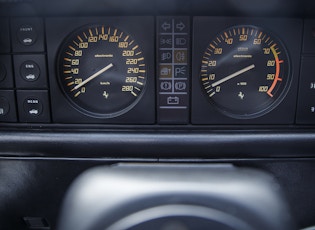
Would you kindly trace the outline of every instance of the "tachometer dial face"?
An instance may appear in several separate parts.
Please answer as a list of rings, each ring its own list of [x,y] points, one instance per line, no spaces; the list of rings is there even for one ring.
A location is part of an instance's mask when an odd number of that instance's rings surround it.
[[[95,117],[107,118],[118,116],[130,110],[139,100],[144,90],[146,82],[146,67],[145,60],[140,45],[133,39],[131,35],[112,26],[97,25],[86,26],[72,33],[64,42],[60,50],[57,65],[60,83],[64,93],[74,107],[83,113]]]
[[[278,105],[286,94],[290,82],[289,59],[286,51],[280,40],[268,32],[261,28],[252,26],[236,26],[227,29],[218,34],[209,44],[203,55],[200,76],[200,82],[203,90],[210,103],[214,104],[219,110],[230,117],[239,118],[254,118],[262,115],[270,111]]]

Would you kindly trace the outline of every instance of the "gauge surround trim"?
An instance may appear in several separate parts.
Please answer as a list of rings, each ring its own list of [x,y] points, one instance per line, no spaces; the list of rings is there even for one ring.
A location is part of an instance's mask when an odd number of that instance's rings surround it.
[[[46,18],[46,34],[48,47],[47,48],[48,62],[50,79],[52,118],[54,123],[84,123],[123,124],[151,124],[155,123],[155,91],[154,68],[154,17],[148,16],[139,16],[135,17],[110,17],[66,18]],[[111,115],[103,117],[92,117],[79,111],[69,102],[59,86],[56,67],[57,63],[56,58],[60,47],[65,38],[70,34],[86,25],[101,25],[112,26],[130,34],[141,48],[146,64],[146,85],[139,99],[138,103],[125,113],[114,116]]]
[[[192,73],[192,115],[191,120],[192,124],[274,124],[293,124],[295,121],[295,110],[297,94],[297,89],[299,78],[300,59],[302,30],[302,20],[296,19],[287,19],[279,18],[275,19],[257,18],[239,18],[217,17],[195,17],[193,24],[194,31],[193,34],[193,56],[195,57],[192,64],[193,68]],[[287,93],[275,108],[271,111],[259,117],[248,119],[241,119],[228,116],[219,111],[215,106],[211,105],[200,89],[199,75],[200,73],[200,65],[205,47],[209,46],[209,41],[222,31],[228,28],[239,25],[250,25],[264,29],[264,31],[269,32],[276,37],[283,43],[291,62],[291,83]],[[286,30],[289,26],[290,30]]]

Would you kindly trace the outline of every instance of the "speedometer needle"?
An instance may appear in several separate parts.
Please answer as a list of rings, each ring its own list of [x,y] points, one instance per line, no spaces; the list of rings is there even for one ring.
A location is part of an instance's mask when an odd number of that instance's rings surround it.
[[[252,65],[251,65],[240,70],[234,73],[229,75],[218,81],[213,83],[213,84],[210,86],[215,87],[227,81],[244,73],[256,67],[255,66],[253,63]]]
[[[111,62],[110,64],[100,70],[92,75],[76,86],[70,91],[76,90],[83,86],[97,77],[101,74],[108,70],[112,67],[113,67],[113,65]]]

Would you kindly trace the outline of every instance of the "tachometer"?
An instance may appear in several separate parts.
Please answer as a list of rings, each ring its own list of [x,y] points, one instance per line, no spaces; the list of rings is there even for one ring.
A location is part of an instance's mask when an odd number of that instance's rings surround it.
[[[272,110],[275,106],[279,104],[287,92],[289,86],[290,78],[289,58],[285,49],[280,40],[270,33],[261,28],[253,26],[236,26],[227,29],[218,34],[209,44],[203,55],[200,74],[200,82],[203,90],[207,98],[222,112],[230,117],[239,118],[252,118],[260,116]]]
[[[112,26],[98,25],[91,25],[79,29],[66,38],[59,52],[58,67],[59,81],[64,92],[71,104],[81,112],[90,116],[95,117],[109,118],[121,115],[131,109],[139,100],[144,90],[146,83],[146,63],[141,48],[131,35]]]

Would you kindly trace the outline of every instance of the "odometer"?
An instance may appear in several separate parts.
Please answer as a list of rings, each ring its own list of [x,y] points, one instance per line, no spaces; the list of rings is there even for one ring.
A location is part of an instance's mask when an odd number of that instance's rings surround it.
[[[81,112],[93,117],[108,118],[120,115],[131,109],[139,100],[144,90],[146,82],[146,68],[145,59],[138,43],[133,39],[131,35],[112,26],[98,25],[91,25],[79,29],[66,38],[59,52],[57,65],[60,85],[64,93],[72,105]]]
[[[261,28],[253,26],[236,26],[224,30],[211,40],[203,55],[200,74],[200,82],[203,90],[210,103],[214,104],[219,110],[230,117],[239,118],[252,118],[260,116],[270,111],[279,104],[287,92],[290,80],[289,63],[289,58],[285,49],[280,40],[270,33]]]

